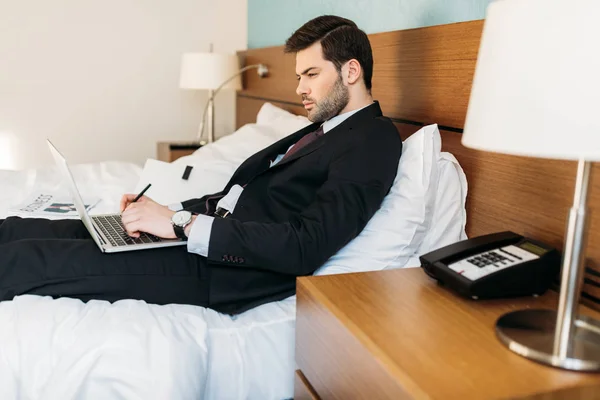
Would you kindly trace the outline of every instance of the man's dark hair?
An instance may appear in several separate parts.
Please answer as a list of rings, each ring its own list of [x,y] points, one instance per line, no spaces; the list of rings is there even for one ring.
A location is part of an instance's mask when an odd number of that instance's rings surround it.
[[[333,62],[339,73],[343,64],[352,59],[356,59],[360,64],[362,68],[366,88],[370,93],[372,84],[373,62],[372,50],[366,33],[358,28],[353,21],[337,16],[325,15],[310,20],[301,27],[286,41],[284,52],[289,53],[296,53],[307,48],[320,41],[322,47],[324,59]]]

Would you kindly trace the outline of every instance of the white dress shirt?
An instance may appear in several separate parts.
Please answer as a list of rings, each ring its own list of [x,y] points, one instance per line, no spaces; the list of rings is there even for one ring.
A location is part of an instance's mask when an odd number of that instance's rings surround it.
[[[212,226],[213,221],[215,217],[198,214],[192,226],[189,235],[187,244],[188,252],[195,253],[207,257]],[[236,184],[232,186],[227,195],[220,199],[217,204],[217,208],[222,208],[227,210],[231,213],[233,213],[238,200],[244,190],[241,186]],[[324,134],[336,127],[352,115],[366,107],[354,110],[338,115],[323,123],[322,125]],[[181,203],[176,203],[168,206],[173,211],[180,211],[183,207]],[[279,154],[271,163],[270,168],[281,161],[285,154]],[[295,145],[291,145],[287,151],[288,151]]]

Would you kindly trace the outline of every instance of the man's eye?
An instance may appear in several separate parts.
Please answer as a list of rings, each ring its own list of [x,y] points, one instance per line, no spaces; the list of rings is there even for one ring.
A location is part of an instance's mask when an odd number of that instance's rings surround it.
[[[310,78],[317,76],[317,73],[310,73],[309,72],[308,77],[312,77]]]

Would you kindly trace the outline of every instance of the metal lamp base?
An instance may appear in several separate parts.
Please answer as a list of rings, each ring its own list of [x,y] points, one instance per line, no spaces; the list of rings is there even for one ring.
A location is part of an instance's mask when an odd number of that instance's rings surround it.
[[[555,329],[557,314],[554,310],[522,310],[509,313],[499,318],[496,324],[496,333],[500,340],[512,351],[522,356],[541,363],[564,369],[579,371],[600,371],[600,322],[592,318],[580,315],[576,321],[569,353],[567,357],[560,357],[554,354]]]

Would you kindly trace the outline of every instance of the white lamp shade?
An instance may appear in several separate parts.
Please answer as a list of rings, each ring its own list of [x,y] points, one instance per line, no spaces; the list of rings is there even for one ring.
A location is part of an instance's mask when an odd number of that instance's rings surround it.
[[[233,54],[205,53],[186,53],[182,57],[180,80],[180,87],[186,89],[198,89],[215,90],[228,79],[240,71],[239,62],[237,56]],[[241,77],[237,76],[225,85],[222,89],[230,89],[241,90]]]
[[[600,0],[500,0],[489,5],[484,26],[462,142],[465,146],[485,150],[528,156],[596,161],[600,160],[600,21]]]

